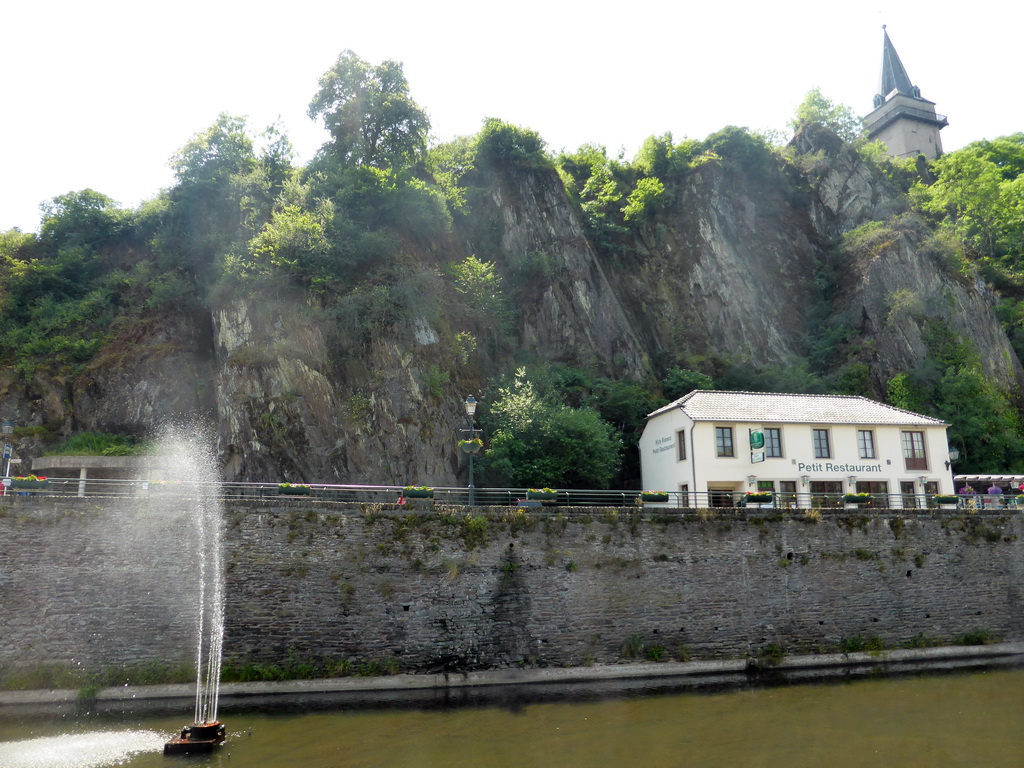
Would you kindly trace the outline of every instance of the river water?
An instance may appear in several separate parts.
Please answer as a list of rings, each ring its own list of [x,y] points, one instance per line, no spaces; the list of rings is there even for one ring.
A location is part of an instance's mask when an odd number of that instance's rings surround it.
[[[1024,766],[1024,670],[1014,669],[907,678],[858,680],[846,683],[757,688],[742,690],[634,695],[596,700],[477,705],[473,707],[296,709],[285,713],[222,710],[230,737],[217,754],[207,757],[163,757],[161,744],[190,720],[190,715],[0,718],[0,767],[5,768],[145,768],[174,766],[232,768],[664,768],[804,767],[1003,768]]]

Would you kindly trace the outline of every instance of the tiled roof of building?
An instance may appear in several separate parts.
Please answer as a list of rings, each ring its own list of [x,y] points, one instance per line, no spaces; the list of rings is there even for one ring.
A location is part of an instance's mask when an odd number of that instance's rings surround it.
[[[931,426],[948,426],[943,421],[856,396],[714,391],[697,390],[649,414],[648,419],[678,408],[695,421],[724,421],[766,423],[874,424],[880,425]]]

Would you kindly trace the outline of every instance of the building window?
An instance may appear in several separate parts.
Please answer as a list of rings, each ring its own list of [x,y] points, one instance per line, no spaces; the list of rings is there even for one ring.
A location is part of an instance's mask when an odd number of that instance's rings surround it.
[[[814,458],[831,458],[829,431],[826,429],[814,429],[812,431]]]
[[[763,430],[765,439],[765,454],[766,458],[783,458],[781,442],[781,428],[768,428]]]
[[[715,427],[716,449],[716,455],[719,457],[734,457],[733,438],[733,431],[731,427]]]
[[[920,431],[906,431],[901,433],[901,438],[906,469],[909,470],[928,470],[927,458],[925,452],[924,433]]]
[[[864,459],[873,459],[877,458],[875,453],[874,434],[872,430],[858,430],[858,444],[859,458]]]
[[[686,435],[685,430],[680,430],[676,432],[677,452],[677,460],[682,461],[686,460],[687,456],[685,439]]]

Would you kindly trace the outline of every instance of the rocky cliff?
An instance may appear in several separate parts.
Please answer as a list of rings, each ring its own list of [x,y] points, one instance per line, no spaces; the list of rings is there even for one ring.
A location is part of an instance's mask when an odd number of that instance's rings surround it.
[[[855,363],[867,369],[866,394],[883,395],[887,379],[912,367],[929,353],[921,329],[938,318],[979,352],[984,371],[1004,388],[1020,388],[1024,372],[993,312],[995,295],[929,226],[910,214],[906,197],[875,167],[823,129],[800,133],[787,153],[751,162],[723,151],[670,180],[661,206],[624,235],[626,246],[611,254],[590,240],[583,215],[552,168],[491,165],[474,172],[478,194],[469,219],[456,223],[450,241],[405,248],[402,268],[417,278],[410,311],[390,319],[362,314],[359,333],[339,324],[311,295],[297,287],[270,292],[216,292],[203,313],[165,312],[114,336],[86,367],[63,377],[39,373],[26,380],[7,367],[0,382],[0,399],[21,425],[45,426],[51,436],[82,430],[144,433],[165,419],[200,414],[214,426],[227,479],[334,482],[457,484],[463,471],[452,437],[464,423],[460,401],[496,375],[529,361],[564,362],[614,378],[657,381],[669,367],[695,360],[760,366],[793,366],[815,354],[835,370]],[[454,292],[441,263],[473,254],[492,261],[509,285],[508,330],[500,339],[493,322]],[[29,430],[21,439],[22,455],[40,449],[43,439]]]

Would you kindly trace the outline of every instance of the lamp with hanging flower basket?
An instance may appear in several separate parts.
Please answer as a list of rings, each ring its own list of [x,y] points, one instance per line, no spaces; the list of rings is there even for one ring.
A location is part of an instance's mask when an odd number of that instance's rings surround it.
[[[458,441],[458,447],[463,453],[470,454],[476,454],[483,448],[483,442],[481,438],[473,438],[471,439],[463,439]]]

